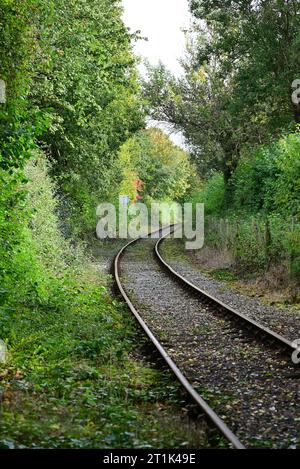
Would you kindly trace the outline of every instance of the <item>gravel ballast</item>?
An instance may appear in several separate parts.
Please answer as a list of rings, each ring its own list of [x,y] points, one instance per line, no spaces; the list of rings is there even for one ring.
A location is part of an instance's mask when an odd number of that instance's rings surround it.
[[[255,340],[240,328],[222,317],[210,306],[204,305],[175,282],[159,267],[152,253],[155,240],[147,239],[138,242],[126,251],[121,263],[122,280],[129,295],[144,319],[173,359],[200,393],[247,447],[294,448],[298,446],[300,430],[299,401],[299,372],[292,363],[290,358],[282,355],[281,351],[259,340]],[[231,303],[235,308],[239,305]]]
[[[199,288],[210,294],[228,305],[243,313],[291,341],[300,339],[300,312],[286,307],[280,308],[265,304],[258,298],[248,296],[236,291],[225,282],[213,279],[208,275],[200,271],[198,266],[194,264],[191,258],[180,250],[180,255],[177,259],[169,255],[167,247],[169,243],[174,243],[174,239],[166,239],[162,244],[160,250],[163,257],[173,268],[173,269]]]

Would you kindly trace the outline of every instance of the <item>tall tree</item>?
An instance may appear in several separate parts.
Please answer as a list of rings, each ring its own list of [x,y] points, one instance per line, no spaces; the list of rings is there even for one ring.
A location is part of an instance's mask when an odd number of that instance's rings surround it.
[[[298,1],[284,0],[253,1],[247,0],[228,0],[224,1],[190,0],[190,7],[195,19],[193,30],[188,42],[187,55],[183,63],[185,73],[183,78],[175,79],[162,66],[156,70],[150,68],[149,79],[143,88],[150,101],[153,117],[166,121],[182,129],[185,136],[192,147],[195,158],[201,173],[214,169],[222,170],[226,181],[230,179],[239,158],[241,148],[245,145],[252,145],[265,142],[299,120],[299,106],[291,104],[291,84],[300,72],[300,61],[298,52],[300,43],[300,5]]]
[[[119,147],[129,136],[143,124],[143,116],[136,70],[136,61],[131,49],[132,38],[122,20],[121,4],[119,0],[49,0],[43,3],[36,21],[39,38],[39,47],[33,67],[34,83],[31,93],[31,101],[37,109],[42,111],[49,123],[48,130],[44,134],[41,143],[46,145],[54,164],[53,169],[66,193],[73,193],[80,180],[80,193],[94,193],[104,197],[108,194],[111,183],[113,164]]]

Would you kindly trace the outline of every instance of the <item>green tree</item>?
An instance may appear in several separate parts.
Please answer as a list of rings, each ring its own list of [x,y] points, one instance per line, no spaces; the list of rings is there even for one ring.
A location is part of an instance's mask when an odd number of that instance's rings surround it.
[[[125,181],[128,181],[127,185],[122,184],[122,192],[125,187],[129,190],[132,200],[132,195],[136,195],[136,189],[135,184],[137,179],[141,180],[143,187],[142,195],[144,199],[161,200],[181,200],[189,191],[195,180],[195,172],[189,160],[189,156],[185,151],[173,144],[167,136],[158,129],[152,128],[140,132],[126,142],[121,149],[119,160],[120,167]]]
[[[232,112],[239,113],[239,119],[249,123],[248,139],[252,133],[253,140],[258,138],[263,139],[265,133],[273,132],[290,123],[292,118],[299,121],[300,106],[293,106],[291,100],[291,85],[293,80],[298,77],[300,65],[299,53],[300,37],[300,6],[298,0],[261,0],[254,2],[250,0],[230,0],[223,2],[216,0],[211,1],[203,0],[190,0],[191,11],[197,19],[204,21],[214,32],[213,39],[204,50],[199,52],[199,61],[206,60],[212,56],[216,57],[221,65],[220,72],[230,78],[234,85],[234,94],[232,104]]]
[[[148,81],[144,83],[144,92],[150,103],[151,116],[155,119],[170,123],[177,129],[182,131],[186,140],[190,145],[191,154],[201,176],[208,174],[213,170],[221,170],[227,183],[236,165],[239,156],[240,144],[239,135],[234,131],[232,119],[227,105],[230,100],[231,90],[230,86],[225,86],[222,80],[217,76],[216,69],[213,64],[201,66],[198,70],[195,62],[195,44],[189,46],[187,57],[184,63],[185,74],[183,78],[172,77],[162,64],[158,67],[149,67]]]
[[[30,99],[35,109],[42,111],[49,123],[49,127],[42,137],[40,143],[46,147],[53,164],[53,173],[58,180],[65,196],[69,196],[69,202],[74,205],[75,217],[80,211],[90,224],[95,204],[101,200],[109,198],[111,189],[115,181],[115,160],[120,145],[133,133],[143,125],[143,114],[136,69],[136,61],[131,49],[131,42],[134,38],[128,32],[121,19],[122,11],[119,0],[60,0],[45,2],[40,9],[36,21],[39,38],[37,55],[32,65],[33,83]]]
[[[33,19],[38,7],[38,0],[0,0],[0,79],[4,80],[6,87],[6,103],[0,103],[0,168],[11,172],[15,169],[23,167],[25,162],[29,158],[34,138],[40,130],[42,120],[39,115],[35,115],[31,112],[27,97],[31,82],[30,63],[34,56],[36,48],[35,26]]]
[[[181,129],[192,148],[195,160],[201,174],[206,174],[213,170],[222,170],[227,185],[236,167],[243,147],[266,143],[272,138],[280,135],[283,128],[291,128],[298,121],[300,108],[291,101],[291,83],[299,75],[300,13],[299,1],[275,0],[253,2],[249,0],[233,0],[223,1],[191,0],[190,4],[195,20],[193,31],[187,42],[187,53],[183,63],[185,73],[183,78],[176,79],[161,66],[155,69],[150,67],[149,79],[144,86],[144,91],[150,102],[150,109],[153,117],[170,123]]]

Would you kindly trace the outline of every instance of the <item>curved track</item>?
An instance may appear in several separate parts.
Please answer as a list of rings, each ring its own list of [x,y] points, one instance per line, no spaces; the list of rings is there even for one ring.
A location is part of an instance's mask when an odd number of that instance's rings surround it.
[[[175,271],[172,267],[162,256],[159,247],[169,234],[164,234],[157,242],[154,251],[157,259],[160,264],[167,272],[170,275],[182,285],[188,288],[199,297],[200,300],[212,306],[226,316],[230,316],[234,320],[240,323],[241,326],[249,330],[255,335],[260,337],[282,348],[291,355],[297,348],[295,344],[283,336],[277,333],[233,308],[201,289],[185,278],[179,273]]]
[[[120,261],[122,256],[127,248],[141,239],[139,238],[131,241],[124,246],[119,252],[115,258],[114,263],[114,276],[119,290],[126,303],[145,333],[152,342],[164,360],[187,392],[211,421],[220,431],[226,439],[232,446],[235,449],[245,449],[244,445],[239,440],[223,421],[197,392],[179,369],[175,363],[168,354],[157,338],[156,338],[142,318],[140,314],[131,301],[124,288],[120,279]]]
[[[160,245],[169,234],[169,230],[165,235],[161,229],[160,232],[154,232],[159,239],[154,245],[154,256],[159,265],[162,266],[167,275],[196,296],[198,301],[216,311],[222,316],[230,322],[237,323],[237,327],[244,329],[250,338],[254,335],[256,341],[261,341],[269,343],[269,346],[279,349],[279,354],[282,351],[290,353],[296,348],[289,340],[246,316],[220,301],[194,285],[173,269],[163,258],[160,252]],[[191,384],[186,377],[173,360],[155,334],[146,323],[140,313],[131,300],[126,290],[130,288],[130,284],[125,287],[126,281],[121,279],[121,260],[124,254],[131,250],[131,246],[146,238],[138,238],[129,242],[120,250],[115,259],[114,264],[114,275],[119,290],[126,303],[145,333],[152,342],[164,360],[188,393],[207,416],[213,424],[223,435],[233,448],[240,449],[245,448],[237,436],[231,431],[226,423],[216,413],[201,396]],[[176,230],[176,225],[172,227],[172,231]]]

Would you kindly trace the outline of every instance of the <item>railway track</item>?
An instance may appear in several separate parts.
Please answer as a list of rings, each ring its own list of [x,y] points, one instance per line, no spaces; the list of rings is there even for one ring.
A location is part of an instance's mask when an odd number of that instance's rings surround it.
[[[210,305],[226,317],[229,317],[240,324],[254,335],[268,341],[272,344],[279,346],[282,350],[286,350],[290,357],[297,348],[294,343],[283,336],[275,332],[244,314],[231,307],[198,287],[175,270],[162,256],[160,252],[160,246],[169,234],[165,234],[156,242],[154,252],[157,259],[160,264],[175,280],[198,296],[203,302]]]
[[[130,289],[123,280],[122,275],[122,260],[129,250],[135,249],[133,248],[144,240],[139,238],[129,242],[120,250],[115,259],[114,264],[114,275],[119,290],[126,303],[145,333],[152,342],[164,360],[188,393],[213,424],[222,434],[234,449],[244,449],[245,447],[238,435],[230,429],[228,425],[208,403],[195,388],[188,376],[190,373],[183,369],[172,356],[172,355],[160,340],[140,309],[131,299]],[[163,267],[164,275],[170,276],[174,284],[174,288],[183,288],[196,295],[201,304],[204,304],[206,308],[212,309],[220,315],[224,315],[225,321],[234,322],[233,327],[241,328],[249,335],[253,338],[254,334],[256,342],[262,340],[265,346],[266,339],[270,347],[276,347],[281,352],[291,354],[295,348],[289,340],[235,310],[203,291],[186,279],[172,268],[163,258],[160,252],[160,248],[161,244],[170,232],[165,233],[162,229],[158,241],[157,239],[151,247],[156,263]],[[181,284],[176,287],[176,283]],[[175,225],[172,230],[176,229]]]

